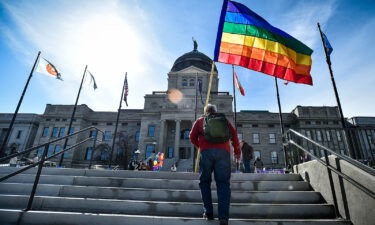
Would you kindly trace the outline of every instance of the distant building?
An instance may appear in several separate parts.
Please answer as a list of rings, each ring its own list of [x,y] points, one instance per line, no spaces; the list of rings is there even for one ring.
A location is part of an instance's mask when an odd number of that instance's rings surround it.
[[[154,152],[165,152],[164,168],[169,169],[173,163],[177,163],[178,171],[192,171],[196,152],[189,140],[189,133],[193,123],[197,117],[201,116],[208,88],[212,60],[196,49],[183,55],[176,60],[167,76],[168,80],[168,91],[155,91],[145,95],[144,109],[125,109],[121,111],[118,134],[113,152],[113,165],[126,166],[130,158],[145,160]],[[16,150],[30,147],[32,142],[34,146],[45,143],[67,134],[75,132],[87,127],[94,126],[103,131],[104,135],[89,132],[83,133],[69,140],[69,147],[89,137],[99,135],[100,139],[94,152],[92,141],[86,143],[64,155],[63,165],[69,167],[87,167],[92,158],[93,164],[107,164],[111,150],[117,112],[97,112],[92,110],[86,105],[78,105],[71,132],[67,131],[72,111],[74,105],[52,105],[48,104],[43,115],[28,114],[20,114],[18,120],[28,115],[35,115],[28,119],[30,130],[24,145],[17,147]],[[243,110],[237,113],[237,128],[239,139],[244,140],[253,146],[255,156],[261,157],[266,167],[271,168],[284,168],[284,157],[279,119],[279,114],[266,111]],[[345,134],[342,129],[337,107],[297,106],[291,113],[282,113],[285,129],[293,129],[341,154],[348,155],[345,138]],[[356,139],[355,143],[359,143],[355,150],[357,159],[367,159],[367,157],[374,157],[375,117],[353,117],[350,121],[354,129],[358,130],[357,135],[366,127],[366,140]],[[214,69],[210,103],[217,105],[218,111],[226,114],[227,118],[233,123],[233,97],[227,92],[219,92],[219,84],[218,71]],[[61,151],[64,141],[49,145],[48,155]],[[318,156],[324,156],[322,151],[303,141],[304,147]],[[12,133],[12,137],[9,143],[13,143],[17,135],[18,124]],[[198,81],[202,83],[202,100],[197,87]],[[3,128],[2,135],[9,119],[4,121],[0,124]],[[10,114],[0,114],[0,118],[10,117]],[[43,149],[38,149],[40,155]]]
[[[10,134],[6,147],[5,154],[11,154],[16,152],[23,151],[24,149],[32,147],[37,130],[39,126],[40,116],[36,114],[23,113],[18,115],[16,119]],[[14,114],[2,113],[4,114],[0,114],[0,145],[3,143],[11,121]]]

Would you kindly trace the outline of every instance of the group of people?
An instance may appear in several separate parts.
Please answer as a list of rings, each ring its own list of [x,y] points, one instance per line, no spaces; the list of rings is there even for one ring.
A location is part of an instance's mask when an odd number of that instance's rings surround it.
[[[160,171],[161,167],[162,169],[164,158],[164,153],[158,152],[156,155],[154,151],[145,161],[139,160],[131,159],[129,163],[128,168],[130,170],[134,170],[153,171]]]

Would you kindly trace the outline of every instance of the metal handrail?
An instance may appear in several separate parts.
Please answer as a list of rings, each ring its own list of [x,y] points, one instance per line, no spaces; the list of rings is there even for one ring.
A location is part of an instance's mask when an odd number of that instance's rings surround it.
[[[49,142],[32,147],[23,151],[12,154],[2,158],[0,158],[0,162],[6,161],[14,157],[21,155],[23,155],[32,151],[40,148],[46,145],[47,144],[49,144],[60,141],[75,135],[86,131],[88,130],[95,129],[103,134],[104,134],[104,132],[93,126],[91,126],[86,128],[85,128],[79,131],[75,132],[71,134],[69,134],[63,137],[55,139]]]
[[[96,144],[98,135],[96,133],[95,137],[89,137],[78,143],[65,149],[50,156],[46,157],[48,150],[50,144],[70,137],[86,131],[92,129],[96,130],[103,134],[105,133],[92,125],[91,127],[85,128],[72,134],[51,141],[31,148],[19,153],[13,154],[9,156],[1,158],[0,162],[19,155],[27,153],[39,148],[44,147],[44,150],[42,154],[41,159],[34,163],[28,166],[17,171],[0,178],[0,182],[1,182],[23,172],[32,168],[38,165],[38,169],[36,175],[32,189],[26,209],[23,211],[27,211],[31,209],[33,201],[39,181],[40,177],[43,167],[45,161],[55,157],[68,151],[84,143],[89,140],[94,140],[94,149]]]
[[[369,196],[375,199],[375,193],[371,190],[356,181],[349,176],[341,172],[341,167],[339,161],[343,160],[358,168],[363,170],[373,176],[375,175],[375,170],[360,163],[344,155],[339,154],[324,146],[316,142],[296,131],[291,129],[284,133],[286,142],[285,141],[284,145],[293,145],[315,159],[327,168],[328,177],[334,205],[335,207],[335,213],[337,217],[339,215],[337,199],[333,181],[332,176],[332,171],[338,175],[339,179],[340,189],[342,197],[346,218],[346,219],[350,219],[349,207],[347,201],[346,194],[342,179],[344,179],[362,191]],[[324,154],[325,162],[318,156],[315,155],[293,140],[291,140],[291,133],[311,143],[324,150]],[[336,164],[337,168],[331,166],[329,160],[327,151],[331,154],[336,156]]]
[[[354,166],[358,167],[363,170],[372,175],[375,176],[375,169],[374,169],[363,164],[347,156],[343,155],[340,154],[320,144],[296,131],[292,129],[290,129],[285,133],[291,132],[298,136],[323,149],[334,155],[340,159],[342,159],[348,162]],[[311,155],[313,154],[308,151],[306,152]]]

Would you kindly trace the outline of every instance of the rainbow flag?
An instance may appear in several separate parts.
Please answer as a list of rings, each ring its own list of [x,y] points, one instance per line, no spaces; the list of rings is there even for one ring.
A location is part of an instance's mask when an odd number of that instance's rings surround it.
[[[304,44],[285,32],[273,26],[261,17],[242,4],[232,1],[224,0],[220,18],[215,49],[214,61],[229,64],[241,66],[292,82],[313,85],[310,73],[312,61],[311,58],[312,50]]]

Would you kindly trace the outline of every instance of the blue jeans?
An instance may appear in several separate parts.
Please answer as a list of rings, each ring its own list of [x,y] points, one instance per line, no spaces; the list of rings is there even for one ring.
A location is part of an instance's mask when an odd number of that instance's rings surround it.
[[[251,160],[250,159],[248,160],[243,160],[244,170],[245,173],[251,173],[252,172],[251,169]]]
[[[218,207],[218,218],[228,220],[229,218],[229,211],[231,191],[230,188],[230,181],[231,171],[230,154],[228,151],[221,149],[207,149],[202,152],[201,155],[199,164],[200,168],[200,181],[199,185],[201,190],[201,194],[205,213],[213,215],[213,206],[212,201],[211,190],[212,172],[214,172],[214,176],[216,184],[217,189]]]

